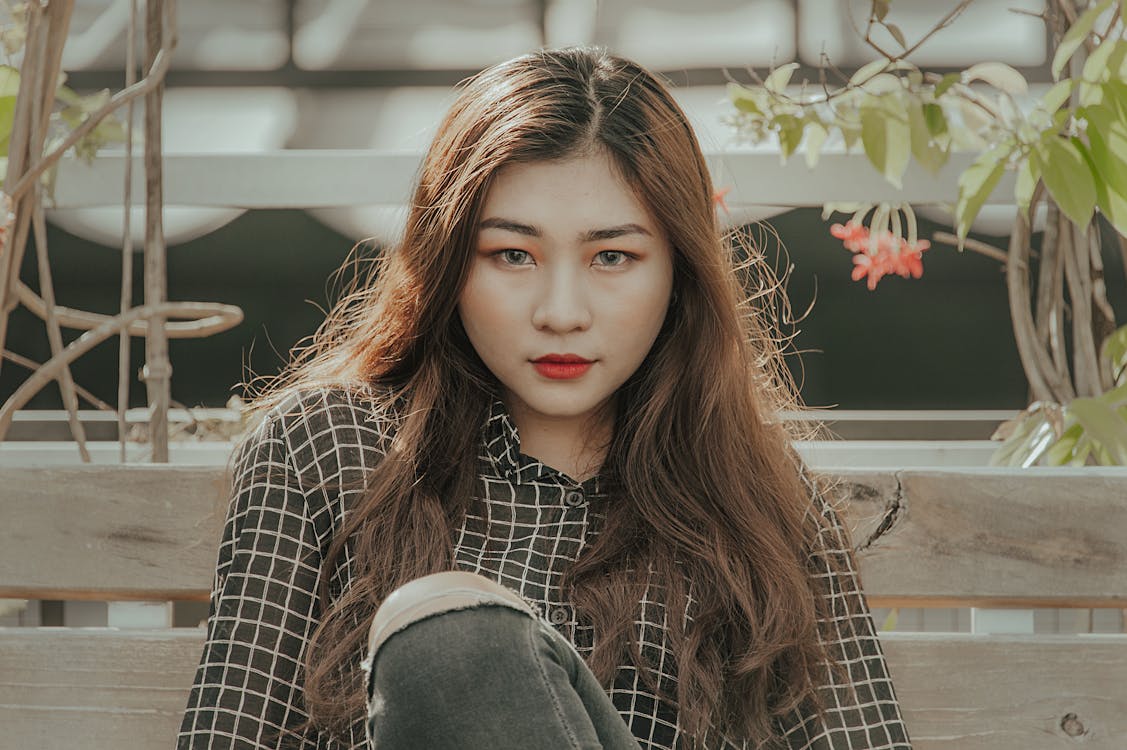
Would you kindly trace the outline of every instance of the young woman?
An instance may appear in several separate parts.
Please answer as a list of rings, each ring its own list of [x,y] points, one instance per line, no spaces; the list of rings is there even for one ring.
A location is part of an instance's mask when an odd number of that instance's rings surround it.
[[[793,449],[794,429],[777,415],[798,401],[764,308],[748,297],[745,283],[770,277],[760,255],[740,264],[716,221],[710,177],[692,129],[662,82],[635,64],[597,49],[573,48],[529,54],[484,71],[463,86],[424,159],[403,238],[341,303],[259,403],[265,418],[235,453],[233,497],[219,553],[206,645],[179,738],[179,748],[752,748],[909,748],[907,735],[842,524]]]

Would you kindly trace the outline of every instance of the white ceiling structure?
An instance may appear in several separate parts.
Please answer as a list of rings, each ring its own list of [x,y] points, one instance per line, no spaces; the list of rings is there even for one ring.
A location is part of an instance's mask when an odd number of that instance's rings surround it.
[[[659,71],[764,69],[794,60],[816,67],[824,52],[838,68],[856,68],[876,55],[858,39],[847,12],[862,24],[868,0],[337,0],[191,0],[177,3],[179,43],[173,62],[174,71],[283,71],[291,55],[286,13],[293,11],[292,70],[362,76],[366,70],[385,74],[378,86],[170,86],[165,93],[164,148],[168,154],[270,151],[280,149],[346,149],[423,150],[452,96],[452,86],[387,86],[387,71],[472,71],[538,47],[580,43],[599,43]],[[1040,20],[1014,10],[1040,11],[1042,0],[978,0],[950,28],[930,39],[912,58],[922,66],[966,66],[987,57],[1027,68],[1045,65],[1046,39]],[[69,72],[124,70],[128,16],[132,0],[77,0],[62,67]],[[732,136],[719,117],[728,111],[721,79],[710,85],[678,87],[675,93],[690,116],[706,150],[726,147]],[[394,238],[403,224],[403,206],[314,210],[319,218],[353,238]],[[120,246],[124,212],[104,207],[52,212],[52,222],[110,247]],[[239,210],[167,206],[164,223],[170,246],[209,232],[238,216]],[[909,40],[920,38],[951,6],[931,0],[895,0],[892,13]],[[143,222],[137,212],[131,221],[138,239]]]

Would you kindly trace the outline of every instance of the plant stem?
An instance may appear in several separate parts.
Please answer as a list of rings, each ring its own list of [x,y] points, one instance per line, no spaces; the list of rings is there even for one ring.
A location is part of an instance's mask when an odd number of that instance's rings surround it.
[[[965,248],[1006,264],[1009,260],[1007,253],[990,244],[971,238],[967,238],[962,242]],[[959,243],[957,236],[946,232],[936,232],[931,236],[934,241],[957,247]],[[1022,261],[1018,261],[1021,270],[1026,270],[1026,264]]]
[[[1045,332],[1055,370],[1058,379],[1066,390],[1062,393],[1063,399],[1059,403],[1067,403],[1075,397],[1075,392],[1069,372],[1066,346],[1064,342],[1064,315],[1065,311],[1063,267],[1064,259],[1060,246],[1059,225],[1059,209],[1053,201],[1048,201],[1046,205],[1046,219],[1045,230],[1042,242],[1042,268],[1049,267],[1050,274],[1046,283],[1050,302],[1046,311]]]
[[[1038,272],[1037,297],[1035,312],[1035,319],[1040,341],[1044,344],[1050,343],[1049,324],[1053,309],[1057,280],[1055,276],[1059,254],[1055,222],[1046,223],[1041,245],[1041,255]],[[1038,207],[1031,204],[1030,211],[1031,221]]]
[[[906,58],[912,54],[935,34],[939,31],[951,25],[966,9],[974,0],[963,0],[953,9],[934,27],[925,34],[922,38],[900,55],[897,59]]]
[[[115,411],[114,407],[103,401],[87,390],[75,383],[75,390],[78,395],[99,410],[111,412]],[[21,366],[30,370],[35,370],[43,365],[9,350],[4,350],[0,355],[14,364]]]
[[[1084,229],[1074,225],[1062,215],[1061,224],[1062,250],[1065,254],[1064,261],[1065,275],[1068,285],[1072,308],[1073,350],[1073,367],[1078,397],[1096,397],[1101,391],[1098,373],[1098,365],[1092,329],[1092,316],[1091,307],[1092,291],[1087,237]]]
[[[1087,233],[1087,245],[1092,275],[1093,333],[1097,354],[1102,348],[1103,342],[1116,331],[1115,313],[1107,297],[1107,291],[1104,275],[1101,238],[1097,222],[1093,221]],[[1111,390],[1115,385],[1110,367],[1104,367],[1102,361],[1097,360],[1097,371],[1101,386],[1101,393]]]
[[[123,233],[121,259],[121,274],[119,311],[123,314],[132,307],[133,247],[131,220],[132,214],[132,170],[133,164],[135,100],[129,100],[126,110],[126,133],[123,196]],[[129,403],[130,367],[130,348],[131,338],[128,330],[123,328],[118,335],[118,363],[117,416],[119,443],[119,459],[123,464],[126,459],[126,411]],[[138,20],[139,15],[138,0],[130,0],[130,12],[126,36],[127,43],[126,54],[125,88],[135,85],[137,69],[136,57]]]
[[[1051,361],[1038,340],[1030,306],[1029,275],[1027,271],[1029,258],[1030,221],[1024,212],[1018,211],[1010,238],[1006,275],[1009,304],[1016,345],[1032,394],[1033,401],[1054,401],[1056,396],[1050,383],[1056,380]],[[1039,184],[1032,205],[1039,200],[1041,189]]]
[[[95,128],[107,116],[120,107],[133,99],[148,94],[162,83],[170,64],[172,50],[161,50],[151,67],[148,75],[132,87],[121,91],[114,95],[106,105],[90,115],[53,151],[45,156],[34,171],[27,172],[14,187],[6,192],[14,198],[25,191],[32,180],[36,178],[44,171],[52,166],[62,157],[64,153]]]
[[[1123,267],[1125,281],[1127,281],[1127,237],[1117,234],[1118,244],[1120,252],[1121,261],[1122,269]]]
[[[0,252],[0,350],[4,350],[10,312],[15,306],[13,291],[20,272],[25,249],[30,216],[21,199],[13,193],[10,187],[24,169],[28,153],[28,142],[32,136],[30,131],[31,109],[37,98],[37,83],[43,47],[39,42],[42,11],[37,2],[28,6],[27,40],[24,57],[20,69],[20,80],[13,117],[13,125],[9,140],[7,170],[4,182],[4,190],[9,195],[15,219],[3,239],[3,248]]]
[[[58,356],[63,348],[60,326],[55,316],[55,299],[49,261],[45,223],[40,195],[35,195],[33,221],[39,277],[39,284],[46,306],[46,329],[52,356]],[[90,463],[91,459],[86,443],[85,431],[78,416],[78,399],[69,365],[59,368],[57,379],[72,435],[78,446],[81,459],[85,463]],[[37,185],[34,193],[41,193],[41,186]]]
[[[219,303],[199,303],[199,310],[207,310],[206,317],[184,322],[166,322],[165,327],[170,338],[201,338],[228,330],[242,322],[243,316],[242,310],[236,306]],[[55,305],[55,316],[61,326],[72,329],[88,330],[98,327],[108,320],[111,316]],[[33,314],[45,321],[47,314],[47,307],[44,301],[22,282],[16,281],[16,298]],[[148,329],[148,320],[135,320],[126,331],[131,336],[146,336]]]
[[[144,267],[145,306],[158,306],[167,301],[167,264],[162,218],[163,193],[162,186],[162,121],[163,85],[157,85],[145,97],[145,132],[144,153],[146,188]],[[150,437],[154,463],[168,463],[168,419],[171,367],[168,355],[168,340],[162,316],[157,315],[150,319],[146,339],[146,353],[142,379],[145,381],[149,407]],[[165,0],[147,0],[145,39],[146,64],[152,68],[160,54],[165,52],[163,46],[166,15]]]
[[[2,442],[16,411],[22,407],[43,387],[58,376],[60,369],[84,354],[98,344],[116,334],[123,326],[127,327],[135,321],[157,317],[193,317],[207,312],[200,303],[182,302],[166,302],[159,305],[146,305],[132,308],[127,314],[114,316],[96,328],[86,332],[71,342],[58,354],[45,363],[17,388],[0,409],[0,442]]]
[[[50,4],[32,3],[28,5],[29,18],[25,54],[21,67],[12,131],[9,138],[7,170],[4,181],[5,191],[9,195],[16,218],[0,251],[0,350],[4,349],[10,313],[15,307],[14,287],[19,275],[31,225],[35,202],[34,196],[23,196],[8,188],[21,177],[25,169],[33,166],[42,155],[61,66],[62,48],[67,36],[74,0],[56,0]]]

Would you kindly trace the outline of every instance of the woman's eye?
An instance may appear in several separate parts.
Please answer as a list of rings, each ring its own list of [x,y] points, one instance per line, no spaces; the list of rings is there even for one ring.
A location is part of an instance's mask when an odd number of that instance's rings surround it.
[[[610,266],[618,266],[623,265],[632,257],[622,251],[609,250],[602,251],[596,256],[603,261],[599,265]]]
[[[525,265],[529,258],[529,252],[516,249],[505,249],[496,254],[508,265]]]

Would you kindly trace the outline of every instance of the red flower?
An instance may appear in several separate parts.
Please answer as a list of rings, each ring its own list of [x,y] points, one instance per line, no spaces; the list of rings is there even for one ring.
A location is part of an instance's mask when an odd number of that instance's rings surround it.
[[[718,207],[723,209],[725,213],[730,213],[724,199],[726,195],[730,192],[731,188],[730,185],[722,188],[718,188],[712,195],[712,200]]]
[[[921,254],[931,246],[928,240],[918,240],[911,244],[903,238],[897,237],[887,230],[883,230],[878,237],[875,254],[870,254],[871,236],[870,230],[861,224],[851,221],[843,225],[834,223],[830,230],[832,236],[842,240],[845,248],[854,253],[852,279],[856,281],[867,278],[867,287],[872,291],[883,276],[893,274],[906,277],[921,278],[923,271]]]
[[[923,272],[922,259],[922,252],[930,248],[930,242],[926,240],[917,240],[915,244],[911,245],[905,240],[901,239],[899,251],[895,256],[896,273],[905,278],[909,277],[920,278]]]
[[[869,239],[869,232],[867,228],[860,224],[853,222],[849,222],[845,225],[835,224],[831,226],[831,235],[842,240],[846,248],[853,252],[858,252],[867,248]]]
[[[875,257],[864,252],[860,252],[853,256],[854,268],[852,272],[852,280],[858,281],[866,277],[868,278],[868,289],[872,292],[882,277],[888,273],[887,261],[888,257],[886,253],[879,253]]]

